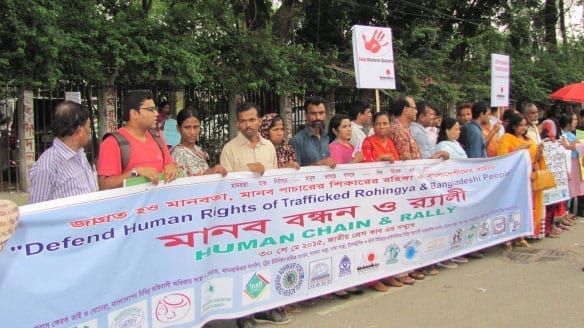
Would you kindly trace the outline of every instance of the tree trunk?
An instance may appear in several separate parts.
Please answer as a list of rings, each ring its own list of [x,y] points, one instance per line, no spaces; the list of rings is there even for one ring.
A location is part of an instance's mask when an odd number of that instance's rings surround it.
[[[35,146],[34,108],[33,107],[33,95],[31,91],[21,87],[19,91],[19,98],[17,110],[18,112],[18,132],[19,148],[18,152],[19,164],[19,182],[21,190],[28,191],[29,183],[29,172],[32,165],[36,159]]]
[[[543,12],[544,16],[544,26],[545,34],[544,39],[546,47],[551,50],[556,48],[557,44],[556,30],[557,20],[557,11],[556,0],[546,0],[544,10]]]
[[[567,43],[567,35],[565,19],[565,15],[564,0],[559,0],[558,4],[559,8],[560,31],[562,38],[562,44],[565,46]]]

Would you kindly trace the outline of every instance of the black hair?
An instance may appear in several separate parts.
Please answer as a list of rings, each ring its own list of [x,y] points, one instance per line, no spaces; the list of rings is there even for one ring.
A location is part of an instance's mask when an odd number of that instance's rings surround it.
[[[370,105],[362,101],[353,101],[350,106],[349,113],[348,113],[350,117],[351,120],[356,120],[359,114],[364,114],[366,110],[366,109],[370,108]]]
[[[444,141],[448,141],[448,137],[446,131],[452,129],[453,126],[457,123],[458,123],[457,119],[449,117],[447,117],[442,120],[440,128],[438,135],[437,142]]]
[[[177,122],[177,126],[179,126],[179,127],[183,124],[185,120],[192,117],[197,119],[202,122],[202,118],[198,111],[191,109],[186,108],[184,109],[183,109],[178,113],[176,118]]]
[[[485,102],[480,101],[475,103],[474,103],[471,110],[472,112],[472,119],[474,120],[479,118],[483,112],[485,115],[488,111],[488,108]]]
[[[336,136],[333,131],[334,129],[338,130],[339,126],[340,126],[342,121],[345,119],[351,120],[350,116],[349,116],[345,114],[336,114],[330,119],[328,129],[329,142],[332,142],[336,137]]]
[[[572,123],[572,116],[577,114],[564,114],[560,116],[559,121],[560,125],[562,129],[566,127],[568,125]]]
[[[309,105],[313,105],[317,106],[321,104],[324,104],[326,110],[328,108],[328,104],[326,100],[323,97],[319,96],[312,96],[305,99],[304,106],[305,113],[307,112]]]
[[[402,115],[403,111],[406,107],[409,107],[409,103],[406,97],[400,96],[393,101],[390,108],[390,113],[395,116],[398,117]]]
[[[249,102],[244,102],[237,107],[236,112],[236,116],[239,121],[239,115],[240,113],[248,111],[255,108],[258,118],[260,117],[260,112],[258,107],[255,103]]]
[[[129,121],[130,117],[130,111],[133,109],[138,111],[142,103],[146,100],[154,99],[154,96],[148,91],[129,91],[125,96],[123,102],[123,117],[124,121]]]
[[[516,129],[524,119],[527,120],[525,117],[519,114],[513,113],[513,114],[509,116],[508,120],[507,129],[506,129],[508,133],[515,135],[515,131]]]
[[[63,138],[64,137],[73,135],[78,127],[85,125],[89,116],[89,112],[86,108],[75,102],[71,101],[65,101],[60,103],[56,106],[53,120],[51,126],[52,132],[55,137]]]

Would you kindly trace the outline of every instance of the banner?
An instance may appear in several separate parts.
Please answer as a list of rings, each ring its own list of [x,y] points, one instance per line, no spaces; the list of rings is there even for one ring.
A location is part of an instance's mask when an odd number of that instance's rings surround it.
[[[184,178],[154,187],[141,185],[31,205],[23,206],[19,229],[0,255],[0,305],[3,327],[199,327],[210,320],[234,318],[325,294],[424,266],[533,233],[529,177],[530,165],[526,150],[505,156],[487,159],[437,160],[341,165],[334,169],[313,167],[267,171],[262,177],[249,173]]]
[[[395,76],[392,37],[391,29],[382,27],[354,25],[352,28],[352,37],[356,84],[357,88],[382,89],[395,89]]]
[[[570,197],[568,179],[568,164],[569,154],[567,157],[565,148],[558,142],[544,142],[544,155],[547,167],[553,174],[556,181],[556,187],[548,190],[544,190],[544,205],[548,205],[562,201],[567,201]]]
[[[510,57],[505,55],[491,54],[491,107],[504,107],[509,105],[510,69]]]

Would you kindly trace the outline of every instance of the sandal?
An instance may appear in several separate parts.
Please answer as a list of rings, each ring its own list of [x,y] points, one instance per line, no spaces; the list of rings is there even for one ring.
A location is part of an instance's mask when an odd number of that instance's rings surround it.
[[[514,245],[517,247],[521,247],[530,248],[531,246],[525,239],[515,240]]]
[[[425,277],[423,273],[416,271],[414,271],[410,273],[409,274],[410,277],[415,279],[416,280],[423,280]]]
[[[424,275],[429,276],[435,276],[439,274],[439,271],[435,268],[428,268],[423,271]]]
[[[382,283],[388,286],[395,287],[403,287],[404,284],[400,281],[394,277],[389,277],[391,278],[388,278],[381,280]]]
[[[284,309],[287,314],[294,314],[301,313],[301,308],[293,304],[288,305],[284,306]]]
[[[345,290],[341,290],[343,291],[338,291],[334,293],[335,296],[341,299],[345,300],[350,298],[352,296]]]
[[[409,276],[405,276],[403,277],[398,277],[397,280],[404,284],[408,285],[412,285],[416,283],[414,282],[417,281]]]
[[[348,293],[356,295],[360,295],[364,294],[364,291],[362,289],[354,287],[346,289],[346,290]]]
[[[504,249],[507,251],[512,251],[513,248],[512,243],[511,241],[508,241],[504,243]]]

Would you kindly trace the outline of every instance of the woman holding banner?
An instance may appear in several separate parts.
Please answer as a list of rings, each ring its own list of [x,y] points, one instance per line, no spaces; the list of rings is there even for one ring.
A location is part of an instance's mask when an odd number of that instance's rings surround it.
[[[368,137],[364,139],[362,144],[363,162],[375,162],[388,161],[392,163],[396,160],[400,160],[400,157],[392,141],[389,137],[390,119],[388,112],[378,112],[373,115],[372,120],[373,124],[374,135]],[[381,280],[371,282],[368,285],[371,289],[382,292],[388,291],[387,286],[397,287],[401,287],[405,284],[414,284],[415,280],[407,275],[396,278],[392,276]]]
[[[197,145],[199,138],[201,125],[201,121],[198,113],[193,110],[187,109],[182,109],[177,116],[177,129],[181,136],[179,145],[172,148],[170,152],[178,167],[186,176],[192,176],[218,173],[225,176],[228,171],[219,164],[209,169],[208,160],[208,155]]]
[[[578,122],[578,116],[575,114],[561,115],[559,122],[562,129],[562,134],[560,138],[561,143],[567,150],[571,150],[571,159],[569,165],[570,169],[568,170],[569,176],[569,191],[571,199],[568,202],[568,209],[573,208],[571,213],[569,212],[565,214],[559,224],[570,226],[575,224],[574,219],[576,210],[575,206],[573,206],[574,200],[576,197],[584,195],[584,185],[581,176],[581,171],[580,167],[579,154],[575,147],[578,142],[578,139],[574,133]]]
[[[546,164],[543,155],[543,143],[537,144],[526,136],[527,128],[527,119],[518,114],[512,114],[509,118],[508,125],[506,132],[499,141],[498,155],[502,155],[524,149],[528,150],[530,157],[532,166],[532,170],[539,169],[546,169]],[[534,230],[534,235],[539,235],[541,227],[541,220],[543,216],[543,191],[532,191],[532,206]],[[529,243],[524,238],[520,238],[514,241],[515,246],[524,247],[530,247]],[[506,249],[510,250],[512,247],[511,241],[505,243]]]

